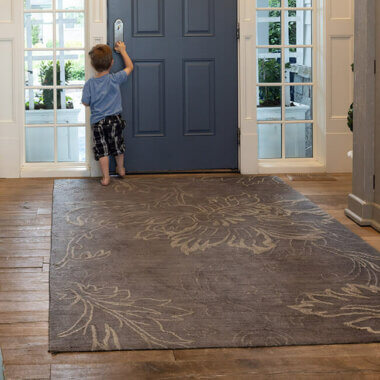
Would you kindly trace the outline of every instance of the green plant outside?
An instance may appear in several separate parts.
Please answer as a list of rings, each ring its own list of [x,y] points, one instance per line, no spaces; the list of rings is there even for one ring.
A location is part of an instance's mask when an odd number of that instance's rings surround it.
[[[281,62],[278,62],[276,59],[271,58],[267,59],[259,59],[259,83],[276,83],[281,82]],[[259,94],[261,107],[266,107],[281,106],[281,90],[277,87],[260,87]],[[281,45],[281,23],[275,22],[271,22],[269,25],[269,45]],[[296,31],[296,22],[289,22],[289,43],[295,45],[297,41]],[[269,0],[269,7],[279,7],[281,4],[281,0]],[[281,17],[280,11],[274,10],[269,12],[269,17]],[[296,0],[288,0],[288,7],[296,7]],[[289,11],[289,16],[295,16],[295,11]],[[289,68],[291,64],[287,63],[285,67]],[[279,49],[270,49],[275,52]]]
[[[32,38],[32,44],[35,45],[39,42],[40,28],[40,26],[38,25],[33,25],[32,28],[31,32]]]
[[[66,61],[65,66],[65,81],[63,84],[61,78],[61,66],[59,62],[56,63],[56,82],[58,86],[68,84],[70,80],[85,80],[85,73],[83,68],[79,62]],[[49,89],[43,89],[42,94],[34,99],[34,109],[54,109],[54,101],[53,90]],[[41,61],[39,76],[42,86],[53,86],[53,61]],[[62,108],[61,94],[63,90],[61,89],[57,89],[57,108],[60,109]],[[74,109],[73,102],[71,97],[66,96],[65,98],[66,102],[65,107],[67,109]],[[26,110],[30,110],[30,105],[27,101],[25,105]]]

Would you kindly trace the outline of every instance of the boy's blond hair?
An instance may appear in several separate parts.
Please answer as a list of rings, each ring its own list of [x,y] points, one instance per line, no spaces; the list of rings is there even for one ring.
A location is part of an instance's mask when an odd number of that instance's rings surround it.
[[[89,55],[91,59],[91,63],[94,68],[97,72],[101,72],[106,71],[111,68],[113,58],[112,53],[112,49],[107,45],[103,44],[99,44],[95,46],[90,50]]]

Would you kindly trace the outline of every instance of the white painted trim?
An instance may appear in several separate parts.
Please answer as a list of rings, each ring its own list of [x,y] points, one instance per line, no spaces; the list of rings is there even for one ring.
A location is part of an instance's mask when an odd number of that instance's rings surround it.
[[[379,221],[380,211],[380,205],[374,202],[367,202],[353,194],[349,194],[349,207],[345,209],[345,215],[361,226],[370,226],[380,232],[380,225]]]
[[[73,165],[47,164],[24,164],[21,169],[21,178],[34,178],[57,177],[90,177],[91,173],[90,169],[88,165]]]

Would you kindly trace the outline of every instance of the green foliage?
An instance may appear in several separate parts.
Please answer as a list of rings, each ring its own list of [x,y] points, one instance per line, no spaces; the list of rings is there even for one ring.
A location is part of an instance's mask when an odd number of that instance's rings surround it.
[[[270,22],[269,25],[269,44],[272,45],[281,45],[281,23],[279,22]],[[297,41],[297,24],[294,20],[289,23],[288,29],[289,33],[289,44],[292,45],[296,45]],[[280,17],[280,12],[278,11],[270,11],[269,14],[270,17]]]
[[[269,25],[269,44],[272,45],[280,45],[281,43],[281,22],[270,22]],[[270,11],[269,13],[269,17],[280,17],[280,11]]]
[[[72,79],[84,81],[85,79],[85,71],[83,66],[80,62],[76,61],[73,61],[72,64],[71,75],[72,73]]]
[[[260,83],[274,83],[281,82],[281,63],[275,59],[271,58],[267,59],[259,59],[259,79]],[[259,89],[260,107],[266,107],[281,106],[281,92],[278,87],[260,87]]]
[[[269,0],[269,7],[280,7],[281,5],[281,0]]]
[[[31,29],[32,43],[34,45],[36,45],[39,41],[40,30],[40,26],[38,25],[33,25]]]
[[[39,96],[34,99],[34,109],[54,109],[54,93],[52,89],[43,89]],[[42,85],[47,86],[53,86],[53,61],[42,61],[40,65],[40,71],[39,75],[40,79]],[[56,63],[56,81],[57,85],[64,85],[68,84],[73,77],[73,64],[71,61],[67,61],[65,65],[65,79],[64,83],[61,79],[61,66],[59,62]],[[63,90],[58,88],[57,93],[57,108],[60,109],[62,108],[61,94]],[[66,109],[72,109],[73,105],[72,98],[66,96],[65,99],[66,105],[65,103]],[[30,108],[29,101],[25,105],[27,110]]]
[[[272,83],[281,82],[281,63],[278,62],[277,59],[271,58],[267,58],[269,59],[259,59],[259,82],[262,83]]]

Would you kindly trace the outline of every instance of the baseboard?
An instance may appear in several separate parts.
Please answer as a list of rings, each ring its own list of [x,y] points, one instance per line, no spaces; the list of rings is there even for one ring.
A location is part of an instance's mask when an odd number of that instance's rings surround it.
[[[345,215],[351,219],[356,223],[361,226],[369,226],[375,229],[380,232],[380,205],[373,203],[366,202],[361,199],[353,194],[349,194],[349,203],[348,208],[345,209]]]

